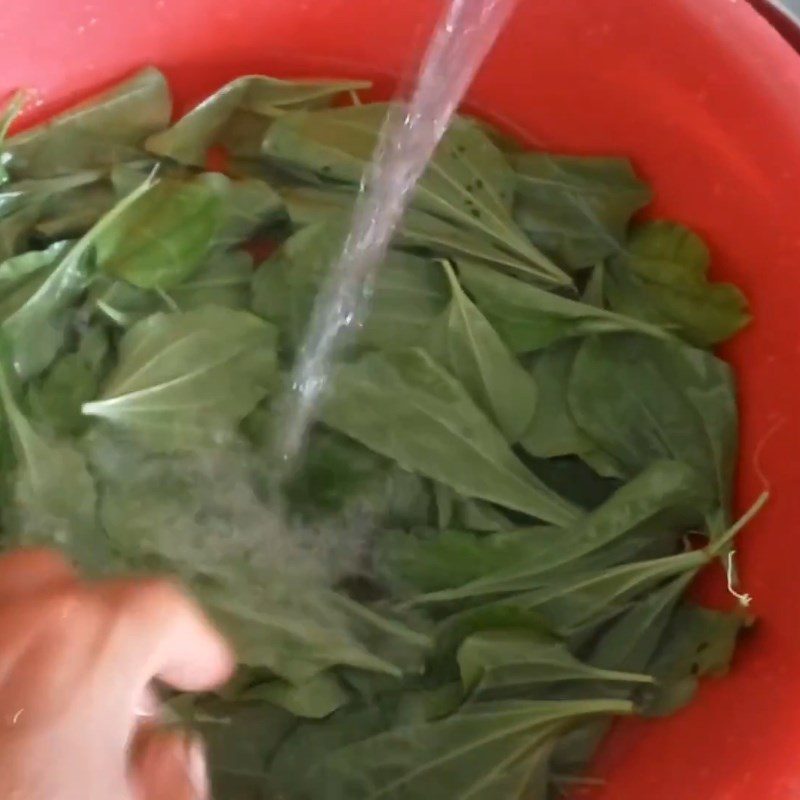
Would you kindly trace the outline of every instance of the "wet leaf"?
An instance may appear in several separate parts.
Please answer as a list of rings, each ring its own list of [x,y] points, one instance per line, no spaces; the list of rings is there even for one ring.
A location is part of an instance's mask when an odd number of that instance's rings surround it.
[[[443,267],[448,277],[452,296],[447,310],[433,329],[429,345],[432,355],[456,377],[461,381],[479,407],[497,423],[509,442],[515,443],[528,428],[535,411],[537,400],[537,386],[533,378],[516,359],[480,311],[463,291],[451,266],[445,263]]]
[[[711,282],[708,277],[710,254],[706,245],[698,235],[683,226],[674,223],[659,221],[640,226],[632,232],[625,249],[609,262],[605,291],[610,307],[616,311],[663,326],[674,331],[696,346],[710,346],[729,338],[748,323],[750,318],[747,302],[740,290],[731,284]]]
[[[254,408],[270,389],[276,376],[275,332],[272,327],[246,312],[210,306],[190,311],[154,315],[135,325],[124,337],[119,349],[119,362],[108,378],[98,399],[83,406],[83,413],[138,432],[159,447],[195,447],[229,435],[232,428]]]
[[[512,220],[510,211],[513,191],[514,174],[504,156],[475,124],[463,119],[456,119],[429,165],[415,192],[414,207],[437,216],[458,228],[482,235],[513,256],[515,268],[550,284],[569,285],[571,280],[554,264],[528,241]],[[329,181],[359,186],[377,143],[380,129],[390,107],[378,103],[317,112],[298,112],[284,116],[272,125],[265,141],[265,154],[279,163]]]
[[[422,350],[407,350],[394,353],[375,353],[338,369],[333,390],[322,411],[322,418],[328,425],[358,440],[377,452],[394,459],[407,470],[416,471],[450,486],[467,496],[481,498],[556,524],[566,524],[578,517],[578,511],[545,487],[514,456],[500,433],[475,405],[461,384],[443,370]]]
[[[170,128],[152,135],[147,142],[147,149],[156,155],[194,166],[204,166],[209,148],[231,136],[229,128],[242,124],[239,115],[252,115],[263,124],[258,130],[261,140],[271,121],[293,110],[307,108],[323,108],[342,94],[368,88],[370,84],[365,81],[289,81],[257,75],[238,78],[224,86],[193,109]]]
[[[534,243],[560,263],[572,269],[587,267],[622,249],[631,216],[651,200],[651,190],[638,179],[629,161],[625,159],[552,155],[540,152],[529,152],[515,155],[511,161],[517,173],[517,202],[514,217]]]
[[[148,136],[168,125],[171,113],[171,99],[164,76],[155,68],[148,67],[123,82],[38,126],[11,137],[6,143],[8,170],[16,177],[42,177],[67,174],[79,169],[109,166],[141,155],[141,147]]]

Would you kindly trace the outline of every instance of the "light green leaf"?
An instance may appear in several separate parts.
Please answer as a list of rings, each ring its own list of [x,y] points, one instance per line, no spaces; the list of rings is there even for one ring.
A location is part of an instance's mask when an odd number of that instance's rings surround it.
[[[375,353],[339,368],[335,376],[333,390],[322,411],[322,419],[330,426],[356,439],[377,452],[394,459],[405,469],[423,474],[450,486],[465,495],[484,499],[558,525],[565,525],[579,517],[579,511],[547,488],[516,459],[500,433],[475,405],[461,384],[440,367],[422,350],[405,350],[392,353]]]
[[[275,329],[246,312],[210,306],[182,313],[156,314],[135,325],[122,340],[119,351],[119,361],[106,383],[99,399],[83,406],[83,414],[101,418],[116,426],[136,431],[160,447],[196,447],[229,435],[233,427],[252,410],[269,391],[276,377]]]
[[[156,68],[148,67],[127,80],[38,126],[10,138],[6,144],[9,169],[14,176],[37,177],[65,174],[81,168],[107,166],[136,157],[146,137],[168,125],[171,114],[171,97],[164,77]]]
[[[146,187],[123,211],[117,214],[113,225],[108,225],[94,238],[98,267],[105,273],[140,287],[167,290],[183,281],[197,270],[208,253],[221,221],[223,201],[216,185],[203,177],[190,181],[163,180]]]
[[[509,442],[515,443],[530,425],[537,403],[537,386],[533,378],[519,363],[480,311],[465,294],[451,266],[444,263],[452,294],[450,304],[431,334],[429,349],[436,359],[461,381],[479,407],[497,423]]]
[[[550,284],[568,285],[572,282],[557,266],[532,245],[514,223],[510,212],[515,176],[504,156],[475,124],[457,117],[417,186],[413,203],[415,208],[435,215],[458,228],[474,233],[479,233],[512,256],[515,268]],[[272,125],[265,140],[265,154],[280,164],[325,180],[359,185],[377,143],[379,132],[390,107],[379,103],[313,112],[296,112],[282,117]]]
[[[257,127],[258,139],[262,138],[271,121],[294,109],[325,107],[342,94],[368,88],[370,84],[365,81],[289,81],[256,75],[238,78],[224,86],[193,109],[169,129],[152,135],[147,142],[147,149],[156,155],[194,166],[204,166],[208,149],[231,135],[225,129],[239,125],[239,114],[255,117],[262,124]]]
[[[710,255],[707,246],[697,234],[679,224],[661,221],[648,223],[635,229],[628,240],[627,249],[609,262],[605,293],[610,306],[613,310],[672,329],[692,344],[705,347],[726,340],[749,322],[748,304],[740,290],[731,284],[711,283],[708,278]]]
[[[573,269],[587,267],[619,251],[623,245],[628,225],[633,214],[651,201],[651,193],[648,187],[638,179],[629,161],[625,159],[552,155],[540,152],[528,152],[513,156],[512,163],[517,172],[517,201],[514,218],[534,243],[557,261]]]

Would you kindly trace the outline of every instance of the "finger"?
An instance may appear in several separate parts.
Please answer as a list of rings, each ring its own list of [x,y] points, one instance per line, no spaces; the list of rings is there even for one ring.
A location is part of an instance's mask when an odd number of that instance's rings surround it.
[[[151,729],[140,733],[134,744],[131,762],[131,776],[136,800],[208,800],[210,793],[204,749],[199,738],[189,734],[158,729]]]
[[[125,665],[125,673],[132,682],[132,690],[139,692],[154,678],[182,691],[205,691],[219,686],[229,678],[236,666],[232,649],[196,604],[172,583],[163,580],[119,581],[102,585],[97,591],[115,616],[115,635],[109,644],[116,662]]]
[[[20,597],[60,588],[76,583],[77,575],[74,569],[62,555],[55,551],[44,549],[25,549],[12,552],[0,559],[0,600]]]

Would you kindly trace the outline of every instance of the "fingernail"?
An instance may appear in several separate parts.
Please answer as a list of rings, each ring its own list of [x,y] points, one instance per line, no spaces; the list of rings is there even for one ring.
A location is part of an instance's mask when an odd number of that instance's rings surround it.
[[[198,737],[189,735],[187,739],[186,748],[186,766],[190,782],[193,788],[197,800],[207,800],[210,796],[210,788],[208,776],[205,748],[202,741]]]

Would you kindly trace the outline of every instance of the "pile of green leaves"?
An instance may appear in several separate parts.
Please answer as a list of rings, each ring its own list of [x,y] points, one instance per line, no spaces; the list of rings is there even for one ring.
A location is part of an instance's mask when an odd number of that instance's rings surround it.
[[[4,142],[0,194],[0,480],[3,546],[37,543],[60,545],[89,572],[168,570],[184,579],[239,648],[241,673],[219,696],[174,699],[173,710],[208,735],[218,795],[226,800],[546,800],[574,787],[614,715],[670,713],[690,700],[701,676],[726,671],[747,614],[703,609],[684,596],[695,574],[733,546],[732,475],[737,456],[737,408],[732,372],[710,349],[747,324],[747,305],[737,288],[709,280],[709,251],[699,235],[677,223],[632,221],[651,195],[625,159],[563,156],[524,150],[474,118],[457,118],[430,164],[378,278],[368,321],[339,362],[304,465],[286,488],[280,514],[269,502],[272,409],[301,341],[318,288],[344,237],[351,208],[387,107],[358,99],[365,82],[239,78],[171,125],[171,98],[162,74],[149,68],[108,93]],[[211,152],[225,157],[226,174],[205,169]]]

